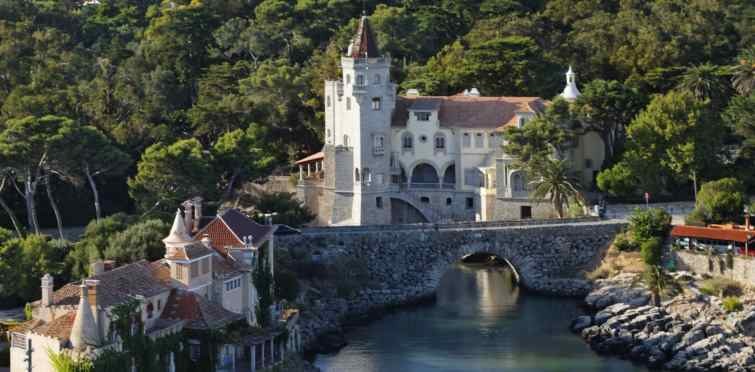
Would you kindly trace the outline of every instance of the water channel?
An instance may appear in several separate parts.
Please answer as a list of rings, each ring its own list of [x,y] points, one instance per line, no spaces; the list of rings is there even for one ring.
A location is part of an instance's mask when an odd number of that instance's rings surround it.
[[[579,337],[567,330],[571,320],[582,312],[577,300],[542,296],[524,292],[513,283],[511,271],[507,267],[459,264],[445,274],[437,291],[437,300],[434,304],[397,311],[367,325],[353,328],[347,334],[349,345],[334,354],[317,356],[315,363],[322,371],[335,372],[489,372],[496,371],[519,372],[551,371],[578,372],[625,372],[648,371],[642,367],[620,359],[598,356]]]

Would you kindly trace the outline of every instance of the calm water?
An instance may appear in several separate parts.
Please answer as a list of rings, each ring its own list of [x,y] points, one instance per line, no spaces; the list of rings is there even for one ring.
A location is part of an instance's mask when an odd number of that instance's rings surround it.
[[[396,312],[366,326],[353,329],[346,335],[350,344],[335,355],[318,355],[315,364],[324,371],[345,372],[403,372],[448,371],[471,372],[494,371],[548,371],[581,372],[603,371],[612,372],[647,371],[643,368],[619,359],[601,357],[593,353],[579,337],[568,331],[569,322],[581,312],[575,300],[552,298],[523,293],[511,282],[511,271],[501,268],[484,268],[459,265],[445,274],[437,293],[437,302],[432,305]]]

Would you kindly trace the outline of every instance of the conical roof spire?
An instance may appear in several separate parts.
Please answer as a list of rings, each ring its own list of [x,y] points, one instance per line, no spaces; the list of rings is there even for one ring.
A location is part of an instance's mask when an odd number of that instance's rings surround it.
[[[70,340],[73,347],[78,350],[82,350],[89,346],[97,347],[100,343],[99,332],[88,298],[88,293],[87,286],[84,282],[80,287],[81,291],[81,295],[77,311],[71,331]]]
[[[359,26],[350,46],[348,52],[348,56],[352,58],[374,58],[379,57],[379,51],[377,47],[375,38],[371,29],[368,18],[364,13],[360,20]]]
[[[566,85],[561,95],[565,99],[569,101],[577,99],[581,94],[578,89],[576,83],[575,78],[575,74],[570,64],[568,71],[564,74],[566,75]]]
[[[168,236],[162,240],[167,245],[171,245],[191,243],[192,239],[187,232],[186,227],[182,218],[180,209],[178,209],[170,232]]]

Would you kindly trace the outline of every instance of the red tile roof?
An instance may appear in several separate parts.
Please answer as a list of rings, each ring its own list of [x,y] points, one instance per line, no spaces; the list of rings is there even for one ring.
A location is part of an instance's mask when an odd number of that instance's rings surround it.
[[[671,235],[673,237],[686,237],[700,239],[704,239],[735,242],[744,243],[750,236],[751,243],[755,238],[755,230],[748,231],[741,229],[717,228],[693,226],[681,225],[677,225],[672,228]]]
[[[232,322],[244,319],[243,315],[230,312],[219,305],[211,302],[195,293],[186,291],[176,290],[170,296],[161,317],[167,319],[177,319],[186,321],[186,328],[193,329],[210,329],[224,326]]]
[[[38,319],[33,319],[15,326],[10,329],[11,332],[25,333],[28,331],[41,335],[54,338],[63,341],[69,340],[76,314],[75,310],[65,313],[49,322]]]
[[[210,239],[212,248],[221,254],[226,255],[226,247],[240,247],[244,245],[241,240],[245,236],[253,236],[253,245],[258,246],[267,241],[269,233],[275,228],[272,226],[259,224],[236,209],[228,209],[221,214],[201,230],[195,234],[195,239],[201,240],[206,234]]]
[[[516,112],[538,113],[543,112],[548,103],[540,97],[483,97],[456,95],[454,96],[406,96],[398,97],[392,119],[392,127],[405,127],[409,118],[409,110],[418,107],[438,107],[440,124],[445,127],[480,128],[499,129],[516,124]]]

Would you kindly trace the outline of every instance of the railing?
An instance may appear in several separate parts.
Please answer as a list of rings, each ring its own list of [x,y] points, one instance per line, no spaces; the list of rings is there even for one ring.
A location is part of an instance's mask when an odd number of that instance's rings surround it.
[[[456,189],[456,183],[437,183],[433,182],[429,183],[425,182],[412,182],[410,183],[400,183],[400,189],[422,189],[429,190],[442,189],[451,190]]]
[[[529,219],[507,220],[476,222],[468,221],[441,223],[425,223],[394,225],[381,225],[347,226],[313,227],[305,228],[301,229],[302,234],[324,234],[350,232],[369,232],[392,231],[431,230],[442,230],[472,228],[480,229],[524,226],[545,225],[554,225],[580,223],[592,223],[601,221],[600,217],[582,217],[578,218],[550,219]]]

